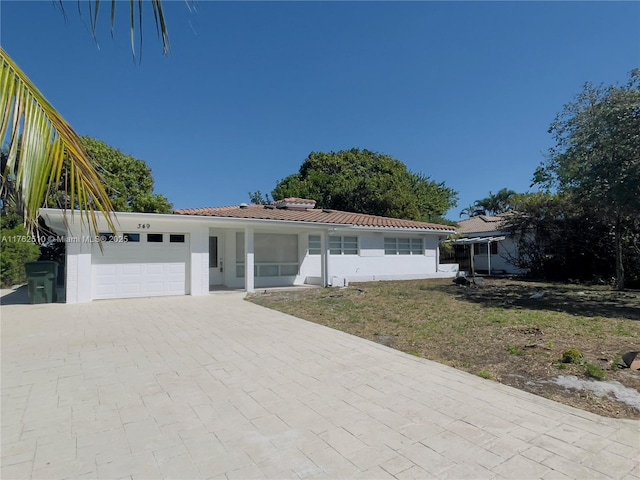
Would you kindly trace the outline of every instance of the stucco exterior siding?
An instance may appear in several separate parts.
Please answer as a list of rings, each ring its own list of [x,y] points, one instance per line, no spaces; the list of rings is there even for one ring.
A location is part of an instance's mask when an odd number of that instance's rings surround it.
[[[128,213],[118,215],[116,235],[100,247],[96,241],[70,241],[66,243],[65,289],[67,303],[86,303],[95,299],[169,295],[207,295],[212,288],[252,289],[310,284],[328,286],[337,278],[350,282],[361,281],[396,280],[455,276],[455,271],[438,269],[438,245],[445,232],[411,231],[386,227],[374,228],[340,227],[269,220],[227,219],[204,217]],[[47,224],[68,239],[94,238],[101,233],[110,234],[105,219],[99,218],[97,232],[93,233],[91,228],[77,215],[65,224],[61,211],[45,209]],[[385,239],[397,247],[386,249]],[[246,282],[247,273],[253,273],[253,281]],[[315,239],[311,251],[309,241],[310,234]],[[214,260],[209,253],[214,247],[217,255]]]

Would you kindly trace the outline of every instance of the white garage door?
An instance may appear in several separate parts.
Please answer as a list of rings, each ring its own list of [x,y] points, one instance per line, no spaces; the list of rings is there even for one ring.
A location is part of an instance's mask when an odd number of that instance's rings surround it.
[[[189,256],[189,238],[187,234],[151,233],[131,234],[125,233],[114,236],[108,235],[108,240],[115,240],[103,242],[104,250],[102,255],[99,250],[92,255],[92,271],[93,299],[106,299],[156,296],[185,295],[187,291],[187,276]]]

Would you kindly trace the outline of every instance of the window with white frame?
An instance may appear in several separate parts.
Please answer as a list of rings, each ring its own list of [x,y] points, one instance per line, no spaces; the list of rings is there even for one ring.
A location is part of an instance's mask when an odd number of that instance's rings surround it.
[[[358,236],[333,236],[329,238],[329,249],[331,255],[358,255]]]
[[[420,238],[384,238],[384,243],[385,255],[423,255],[424,251],[423,240]]]
[[[321,236],[319,235],[309,235],[308,240],[308,251],[309,255],[320,255],[321,253]]]

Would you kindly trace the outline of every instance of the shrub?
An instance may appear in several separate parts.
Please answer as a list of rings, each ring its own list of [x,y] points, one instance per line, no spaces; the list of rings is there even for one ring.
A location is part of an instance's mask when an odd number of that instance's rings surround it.
[[[576,364],[580,363],[582,358],[583,358],[583,355],[579,350],[575,349],[571,349],[564,352],[561,361],[564,363],[571,363]]]
[[[585,372],[587,376],[601,381],[605,380],[606,376],[605,372],[599,367],[596,365],[590,363],[586,363],[586,370]]]
[[[40,256],[40,248],[34,243],[30,241],[22,241],[28,237],[27,229],[20,225],[13,228],[0,230],[0,242],[2,242],[0,249],[0,282],[4,288],[25,283],[27,282],[27,276],[24,269],[24,263],[36,261]]]

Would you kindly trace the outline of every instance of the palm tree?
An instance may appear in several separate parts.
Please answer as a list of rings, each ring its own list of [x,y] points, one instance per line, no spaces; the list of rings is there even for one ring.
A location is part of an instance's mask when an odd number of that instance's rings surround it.
[[[495,194],[491,191],[489,195],[490,196],[483,199],[477,200],[471,205],[460,212],[460,216],[467,215],[468,217],[472,217],[482,215],[497,215],[511,210],[514,197],[518,194],[511,189],[503,188]]]
[[[115,230],[112,217],[113,207],[101,181],[101,177],[92,164],[81,143],[78,135],[10,57],[4,49],[0,46],[0,144],[8,143],[8,152],[5,165],[1,173],[0,194],[5,194],[9,188],[14,188],[25,224],[30,231],[37,229],[38,209],[46,204],[47,194],[61,183],[63,168],[70,172],[65,178],[70,208],[79,210],[81,217],[86,217],[97,231],[96,212],[101,212],[105,217],[111,229]],[[164,54],[169,54],[168,33],[161,0],[151,0],[158,32],[162,39]],[[142,15],[144,0],[129,0],[132,50],[135,58],[136,9],[138,18],[138,31],[142,33]],[[91,26],[95,38],[100,0],[89,4]],[[117,0],[111,0],[111,28],[113,32]],[[58,4],[65,16],[63,1],[59,0]]]
[[[478,201],[477,201],[465,208],[460,212],[460,217],[464,216],[471,217],[472,217],[485,214],[485,211],[479,206]]]

